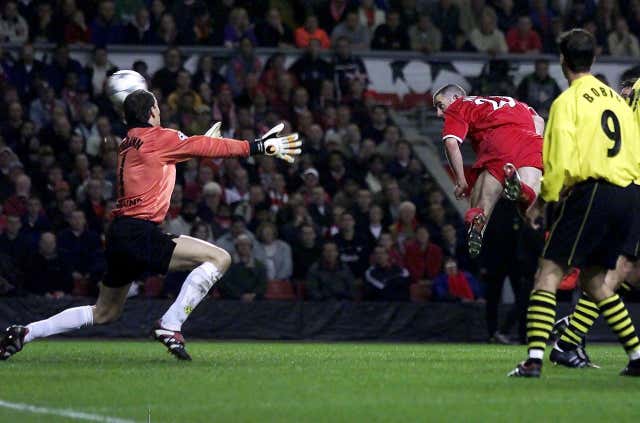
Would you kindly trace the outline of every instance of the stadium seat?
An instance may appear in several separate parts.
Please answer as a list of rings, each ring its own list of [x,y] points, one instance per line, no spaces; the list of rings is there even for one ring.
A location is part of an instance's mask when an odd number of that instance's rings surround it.
[[[419,303],[424,303],[428,301],[430,296],[430,288],[423,284],[418,283],[414,283],[410,285],[410,298],[412,302]]]
[[[164,278],[160,276],[149,276],[145,281],[143,291],[143,296],[148,297],[160,297],[162,293],[164,282]]]
[[[291,301],[296,299],[296,293],[295,293],[292,285],[289,281],[279,280],[272,280],[267,283],[267,287],[265,295],[265,299],[270,300],[286,300]]]

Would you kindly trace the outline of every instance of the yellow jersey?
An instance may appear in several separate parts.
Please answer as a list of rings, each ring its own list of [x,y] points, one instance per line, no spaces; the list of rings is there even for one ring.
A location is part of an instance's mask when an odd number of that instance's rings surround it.
[[[563,188],[571,187],[577,183],[591,178],[605,180],[615,185],[625,187],[640,178],[640,129],[631,109],[621,96],[608,86],[591,75],[585,75],[573,81],[568,89],[563,92],[552,104],[545,132],[543,150],[544,176],[542,182],[541,196],[546,201],[557,201]]]

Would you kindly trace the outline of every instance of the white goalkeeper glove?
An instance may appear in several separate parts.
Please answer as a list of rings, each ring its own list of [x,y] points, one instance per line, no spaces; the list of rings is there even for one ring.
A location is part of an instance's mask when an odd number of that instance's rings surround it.
[[[208,137],[219,138],[221,137],[221,128],[222,122],[216,122],[204,135]]]
[[[295,162],[293,157],[301,154],[302,141],[298,139],[298,133],[294,133],[284,136],[279,136],[279,134],[284,128],[284,123],[280,123],[272,128],[260,138],[256,139],[251,145],[251,154],[264,154],[269,156],[273,156],[291,163]]]

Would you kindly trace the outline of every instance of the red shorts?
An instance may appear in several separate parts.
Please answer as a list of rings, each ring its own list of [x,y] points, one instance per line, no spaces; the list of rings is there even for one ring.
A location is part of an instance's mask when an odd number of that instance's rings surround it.
[[[511,128],[499,128],[490,132],[486,139],[490,140],[478,144],[477,159],[471,170],[468,181],[471,190],[480,174],[486,170],[504,185],[504,172],[503,168],[506,163],[511,163],[518,169],[524,167],[533,167],[543,170],[542,152],[543,138],[537,134],[527,131],[515,130]]]

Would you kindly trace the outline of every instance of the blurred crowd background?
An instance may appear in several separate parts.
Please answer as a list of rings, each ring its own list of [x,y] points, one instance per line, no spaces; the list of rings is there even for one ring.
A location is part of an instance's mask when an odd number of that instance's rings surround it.
[[[149,75],[147,64],[132,57],[131,68],[145,76],[161,107],[163,125],[191,135],[202,134],[216,121],[223,121],[223,136],[252,140],[282,120],[304,138],[304,155],[292,166],[265,156],[239,160],[194,159],[181,165],[164,228],[170,233],[191,235],[218,245],[233,253],[234,264],[211,295],[217,298],[248,300],[271,299],[483,302],[488,297],[496,302],[502,290],[486,284],[487,278],[497,280],[531,278],[544,230],[539,223],[524,224],[506,204],[501,229],[489,237],[494,253],[477,265],[466,254],[464,225],[388,113],[366,90],[370,76],[356,50],[473,51],[500,53],[556,52],[555,40],[563,29],[580,25],[594,32],[604,55],[639,55],[640,1],[500,0],[493,2],[482,0],[245,1],[223,0],[213,3],[193,0],[47,1],[1,1],[0,46],[0,295],[94,296],[105,269],[104,236],[114,206],[118,144],[126,128],[104,91],[106,77],[118,69],[110,62],[107,44],[165,45],[163,67]],[[513,92],[544,112],[560,89],[548,73],[548,62],[538,61],[535,71]],[[165,278],[148,274],[131,292],[151,297],[174,296],[186,275],[172,273]],[[202,54],[195,72],[186,71],[180,45],[226,46],[233,54],[223,61]],[[255,47],[301,48],[299,57],[288,67],[279,52],[262,61]],[[69,45],[91,45],[91,59],[83,64],[70,57]],[[32,43],[54,42],[44,61],[37,60]],[[22,44],[15,52],[3,51],[5,41]]]

